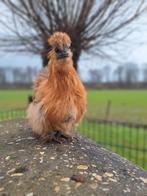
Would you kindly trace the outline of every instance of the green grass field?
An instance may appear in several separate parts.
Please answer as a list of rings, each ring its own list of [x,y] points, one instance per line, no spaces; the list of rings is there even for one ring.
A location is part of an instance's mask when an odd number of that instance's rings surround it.
[[[106,111],[108,100],[109,102],[110,99],[111,103],[109,118],[111,120],[121,120],[134,122],[143,123],[147,124],[147,90],[88,90],[88,108],[87,115],[93,117],[100,119],[105,119],[106,115]],[[31,90],[0,90],[0,109],[27,107],[27,99],[28,95],[31,95]]]
[[[13,108],[23,108],[27,106],[27,101],[28,95],[31,95],[32,91],[30,90],[0,90],[0,110],[3,110]]]
[[[110,99],[111,105],[109,117],[109,120],[129,121],[141,124],[142,123],[147,124],[147,90],[88,90],[88,108],[86,116],[92,118],[105,119],[106,113],[107,104]],[[127,158],[133,162],[147,169],[147,156],[147,130],[140,129],[140,130],[133,128],[131,129],[126,127],[120,126],[110,126],[109,124],[105,125],[101,125],[84,121],[78,129],[79,131],[87,136],[115,152]],[[6,110],[12,108],[25,108],[27,105],[27,99],[30,94],[31,96],[31,90],[0,90],[0,110]],[[13,112],[13,117],[18,117],[24,115],[24,111]],[[6,113],[4,116],[0,115],[0,118],[7,119],[8,115]]]
[[[97,91],[93,90],[89,90],[88,93],[88,112],[91,115],[101,119],[105,119],[106,113],[107,104],[110,99],[111,103],[109,118],[111,120],[129,121],[139,123],[146,123],[147,125],[147,90],[101,90]]]

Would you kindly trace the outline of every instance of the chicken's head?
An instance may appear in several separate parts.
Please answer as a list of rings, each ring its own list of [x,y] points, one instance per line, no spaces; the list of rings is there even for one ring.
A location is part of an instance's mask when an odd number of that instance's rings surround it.
[[[48,55],[49,59],[53,59],[60,60],[66,59],[70,57],[72,57],[72,53],[70,48],[71,44],[71,40],[69,36],[66,33],[62,32],[55,32],[54,34],[49,37],[48,42],[49,45],[48,50],[49,50]]]

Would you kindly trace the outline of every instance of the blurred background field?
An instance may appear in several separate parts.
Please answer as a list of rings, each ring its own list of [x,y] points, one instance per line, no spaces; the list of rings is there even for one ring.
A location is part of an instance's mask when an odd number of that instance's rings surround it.
[[[24,90],[18,89],[16,90],[0,90],[0,109],[2,110],[7,109],[24,108],[27,106],[27,102],[28,96],[32,94],[32,91],[30,90]]]
[[[87,91],[88,103],[88,107],[87,111],[86,116],[93,118],[102,119],[122,121],[128,122],[143,123],[145,124],[147,120],[147,91],[145,90],[89,90]],[[24,90],[19,89],[15,90],[0,90],[0,110],[20,108],[26,108],[28,103],[28,96],[33,94],[32,93],[31,89],[27,90]],[[109,111],[107,111],[107,110],[109,106]],[[106,113],[109,112],[108,114]]]

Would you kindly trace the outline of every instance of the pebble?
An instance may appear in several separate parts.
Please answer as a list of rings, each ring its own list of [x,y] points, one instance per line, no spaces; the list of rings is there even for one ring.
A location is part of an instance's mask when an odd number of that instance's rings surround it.
[[[8,156],[4,159],[7,160],[11,159],[10,158],[10,156]]]
[[[31,140],[36,139],[33,137],[29,137],[26,139]]]
[[[19,152],[25,152],[25,150],[24,149],[20,149]]]
[[[91,187],[89,188],[96,189],[98,187],[97,183],[93,183],[89,185]]]
[[[85,182],[85,176],[83,175],[77,174],[79,175],[73,175],[71,178],[71,180],[78,182],[83,182],[81,183]]]
[[[113,173],[111,173],[105,172],[103,176],[106,177],[113,177]]]
[[[96,165],[92,164],[91,166],[95,168],[96,168]]]
[[[111,189],[105,188],[101,189],[104,191],[109,191]]]
[[[15,173],[10,175],[12,176],[10,177],[18,177],[23,176],[23,173]]]
[[[117,180],[112,178],[109,178],[109,181],[116,182],[117,182]]]
[[[60,190],[60,186],[55,186],[54,191],[55,193],[59,193]]]
[[[55,160],[55,157],[50,157],[51,160]]]
[[[43,163],[43,157],[40,158],[40,163]]]
[[[7,174],[10,174],[14,172],[15,170],[15,168],[12,169],[8,171],[7,170]]]
[[[128,188],[124,189],[126,190],[122,190],[125,192],[129,192],[132,191]]]
[[[77,166],[77,169],[82,170],[87,170],[88,168],[88,166],[86,165],[81,165]]]
[[[76,189],[80,186],[81,186],[82,183],[78,182],[77,182],[75,186],[75,190]]]
[[[4,191],[5,190],[4,187],[0,187],[0,192]]]
[[[140,177],[139,179],[142,180],[146,185],[147,183],[147,178]]]
[[[92,174],[92,175],[96,180],[101,181],[102,181],[102,176],[98,175],[95,173]]]
[[[45,178],[41,177],[40,179],[39,177],[39,181],[45,181]]]
[[[70,178],[68,177],[64,177],[66,178],[62,178],[61,181],[64,182],[69,182],[70,180]]]
[[[14,144],[14,142],[9,142],[8,145],[10,145]]]
[[[26,194],[26,196],[33,196],[34,195],[31,191],[31,193]]]
[[[4,179],[4,176],[0,176],[0,180]]]

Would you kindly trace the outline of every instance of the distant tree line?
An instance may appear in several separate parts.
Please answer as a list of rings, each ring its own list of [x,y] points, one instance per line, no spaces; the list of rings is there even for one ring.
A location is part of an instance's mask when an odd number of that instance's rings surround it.
[[[130,87],[129,88],[133,87],[134,88],[139,87],[137,88],[143,87],[147,88],[147,63],[141,66],[140,66],[133,62],[129,62],[119,65],[114,68],[112,67],[114,66],[107,65],[101,68],[92,69],[92,67],[89,71],[89,79],[87,83],[91,85],[91,87],[98,88],[112,88],[121,88],[125,87],[126,88]],[[31,87],[32,84],[35,79],[37,74],[40,70],[38,68],[29,66],[26,66],[22,68],[18,67],[0,67],[0,87],[4,88],[13,86],[12,87],[16,86],[17,87],[22,86]]]
[[[129,87],[134,86],[141,83],[146,84],[147,84],[147,64],[142,65],[144,66],[139,67],[136,63],[132,62],[128,62],[120,65],[118,65],[114,70],[113,67],[108,65],[98,69],[93,69],[89,70],[89,74],[90,80],[89,78],[89,83],[116,83],[114,84],[120,87],[124,87],[122,86]]]
[[[36,67],[27,66],[23,68],[17,67],[0,67],[0,86],[3,87],[7,86],[8,85],[28,85],[32,84],[32,83],[34,80],[37,74],[38,70]]]

